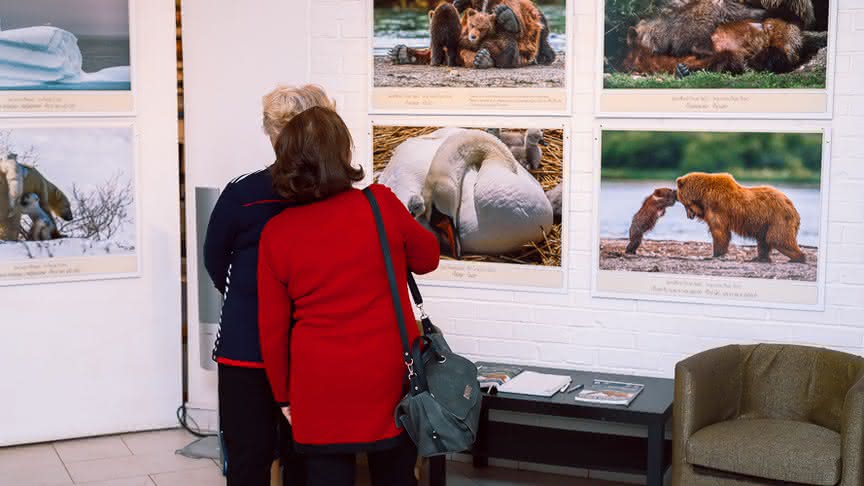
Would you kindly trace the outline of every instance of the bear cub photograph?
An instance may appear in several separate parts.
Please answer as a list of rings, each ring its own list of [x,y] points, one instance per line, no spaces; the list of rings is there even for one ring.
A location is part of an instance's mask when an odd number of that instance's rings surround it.
[[[566,33],[566,0],[374,0],[373,24],[374,87],[380,87],[545,88],[564,88],[566,79],[565,62],[567,40]]]
[[[823,137],[821,133],[764,133],[626,131],[603,130],[601,143],[600,232],[600,270],[807,281],[816,282],[822,213],[821,182]]]

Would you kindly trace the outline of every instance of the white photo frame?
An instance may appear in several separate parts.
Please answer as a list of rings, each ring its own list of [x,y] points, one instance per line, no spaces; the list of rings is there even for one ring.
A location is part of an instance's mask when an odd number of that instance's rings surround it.
[[[142,229],[143,205],[141,201],[141,168],[139,162],[139,133],[133,121],[123,120],[83,118],[73,119],[52,118],[48,120],[21,119],[16,121],[0,120],[0,131],[7,130],[15,131],[108,129],[127,130],[129,138],[128,149],[129,153],[131,194],[133,198],[134,235],[133,239],[135,247],[124,255],[122,246],[106,240],[103,249],[99,242],[81,238],[63,238],[46,243],[40,242],[0,242],[0,246],[9,245],[37,245],[39,257],[0,259],[0,286],[23,285],[136,278],[141,276],[143,234]],[[52,249],[53,243],[66,246],[66,250],[60,250],[61,255],[53,255],[58,252]],[[71,254],[69,248],[81,245],[81,255]],[[119,248],[120,254],[109,254]],[[30,254],[31,250],[27,248],[26,253]],[[83,249],[89,243],[90,248]],[[40,169],[45,170],[44,164]]]
[[[829,193],[831,131],[823,124],[803,125],[777,122],[769,127],[757,122],[740,121],[735,123],[736,130],[719,121],[707,121],[698,128],[687,127],[687,122],[680,120],[657,121],[641,120],[606,120],[595,125],[594,230],[592,240],[592,297],[601,298],[630,299],[722,305],[819,311],[825,308],[825,288]],[[775,280],[747,277],[725,277],[651,272],[600,270],[601,166],[602,135],[604,131],[689,132],[772,133],[821,133],[822,139],[819,197],[819,227],[816,278],[813,282],[786,280]],[[776,256],[773,265],[785,263],[786,257]],[[723,293],[740,295],[726,297]]]
[[[476,262],[442,259],[438,269],[428,275],[418,276],[417,281],[426,285],[447,287],[566,293],[569,285],[569,208],[571,140],[570,118],[538,118],[482,119],[470,117],[424,117],[420,120],[416,117],[381,116],[370,119],[367,153],[371,155],[368,170],[372,174],[374,145],[373,132],[375,127],[444,127],[522,129],[536,128],[543,129],[561,129],[563,134],[562,159],[562,205],[560,265],[556,267],[531,264]],[[377,174],[373,174],[371,179],[377,181]]]
[[[563,68],[565,85],[559,88],[515,88],[413,87],[375,87],[375,69],[374,0],[366,0],[365,10],[367,30],[370,34],[367,51],[369,55],[368,103],[370,115],[453,115],[570,116],[572,107],[574,23],[573,7],[575,0],[565,0],[566,60]]]
[[[823,89],[737,89],[733,88],[717,89],[610,89],[604,88],[604,73],[605,39],[602,34],[605,30],[605,0],[600,0],[600,11],[597,17],[598,31],[601,35],[596,45],[595,113],[597,118],[687,118],[720,119],[829,119],[833,118],[838,0],[830,0],[828,16],[828,39],[825,84]]]
[[[136,66],[138,44],[135,8],[135,0],[122,0],[127,6],[128,11],[130,90],[0,90],[0,121],[4,118],[40,118],[55,117],[60,118],[72,116],[89,117],[117,117],[132,116],[136,113],[135,100],[135,93],[139,85]]]

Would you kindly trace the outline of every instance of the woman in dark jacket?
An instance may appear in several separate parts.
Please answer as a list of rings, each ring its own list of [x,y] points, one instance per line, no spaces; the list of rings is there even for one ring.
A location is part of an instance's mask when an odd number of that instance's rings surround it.
[[[264,169],[235,178],[229,183],[220,196],[211,215],[204,245],[204,264],[213,282],[224,298],[219,333],[212,356],[218,362],[220,426],[226,449],[228,486],[270,486],[271,464],[279,441],[284,486],[305,484],[305,469],[300,456],[293,451],[290,426],[285,420],[279,407],[288,403],[276,403],[266,378],[261,357],[257,317],[257,266],[259,238],[264,225],[272,218],[291,204],[274,191],[270,169]],[[263,98],[263,127],[274,144],[284,125],[297,114],[313,106],[336,107],[320,87],[311,86],[279,87]]]
[[[277,401],[289,400],[296,449],[306,455],[308,485],[329,486],[354,485],[355,453],[366,452],[374,486],[415,486],[416,447],[394,421],[394,410],[403,393],[407,373],[402,357],[399,332],[372,211],[363,193],[351,186],[363,178],[363,170],[351,166],[352,143],[348,129],[336,113],[323,108],[311,108],[290,121],[276,143],[277,160],[272,169],[274,186],[282,197],[299,205],[271,219],[262,233],[259,254],[259,323],[264,363]],[[372,191],[382,211],[396,275],[432,272],[439,263],[439,246],[435,236],[420,225],[387,187],[373,184]],[[400,300],[408,322],[412,322],[407,284],[400,286]],[[417,327],[409,327],[409,340],[418,336]]]

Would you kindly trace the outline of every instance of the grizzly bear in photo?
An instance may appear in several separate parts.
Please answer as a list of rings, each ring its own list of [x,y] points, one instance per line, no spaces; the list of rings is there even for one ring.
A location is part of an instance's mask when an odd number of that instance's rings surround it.
[[[709,173],[693,172],[680,177],[676,181],[678,201],[684,206],[689,219],[698,218],[706,222],[713,239],[713,257],[721,257],[727,253],[732,233],[757,240],[758,254],[754,261],[770,262],[771,249],[775,249],[790,258],[791,262],[806,263],[806,257],[797,244],[797,236],[800,225],[800,216],[791,200],[782,192],[771,186],[746,187],[739,185],[732,175],[727,173]]]
[[[642,241],[643,235],[653,229],[660,217],[664,216],[667,208],[673,206],[678,198],[675,189],[663,188],[658,188],[644,200],[642,205],[638,212],[633,217],[629,231],[630,241],[625,252],[628,254],[635,254]]]
[[[531,0],[454,0],[453,5],[461,16],[461,29],[459,43],[461,66],[482,69],[495,67],[502,68],[512,68],[535,64],[550,65],[555,61],[557,55],[548,40],[549,34],[548,23],[544,15]],[[432,64],[433,48],[412,48],[400,43],[389,50],[388,56],[393,64],[400,65],[406,64],[423,65]],[[469,34],[468,10],[473,10],[474,37]],[[430,35],[435,32],[431,24],[434,14],[430,14]]]
[[[710,63],[709,70],[719,72],[729,72],[741,75],[745,70],[768,71],[776,73],[791,72],[800,62],[800,56],[804,43],[801,30],[797,25],[778,19],[767,19],[762,22],[741,21],[722,25],[716,29],[711,38],[715,54]]]
[[[543,13],[536,6],[532,0],[527,1],[513,0],[455,0],[454,5],[461,14],[471,8],[484,13],[494,13],[496,17],[496,31],[500,34],[506,32],[514,34],[527,34],[526,37],[530,38],[534,35],[532,27],[535,23],[535,11],[541,27],[539,34],[539,44],[536,48],[536,63],[542,65],[549,65],[553,63],[557,56],[548,39],[549,35],[548,21]]]
[[[453,5],[445,2],[441,4],[434,10],[429,10],[429,21],[431,58],[430,65],[435,66],[445,65],[449,67],[460,66],[459,45],[462,27],[459,14]]]
[[[747,21],[733,22],[719,26],[711,36],[712,55],[701,57],[693,55],[675,56],[654,53],[639,44],[632,28],[628,35],[628,45],[630,49],[622,65],[623,69],[629,72],[654,73],[667,73],[674,74],[681,64],[689,69],[740,74],[747,70],[766,71],[777,73],[785,73],[791,71],[800,64],[804,40],[801,29],[796,25],[779,19],[767,19],[761,22]]]
[[[505,4],[517,14],[521,29],[518,34],[498,29],[498,13],[484,13],[469,7],[462,15],[462,36],[460,42],[463,65],[481,68],[497,67],[502,68],[512,68],[536,63],[542,26],[537,9],[530,0],[506,0]]]

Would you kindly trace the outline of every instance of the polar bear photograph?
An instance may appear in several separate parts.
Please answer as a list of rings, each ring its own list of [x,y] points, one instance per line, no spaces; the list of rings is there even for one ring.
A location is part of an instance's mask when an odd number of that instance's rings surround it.
[[[74,260],[127,256],[135,258],[137,243],[135,187],[132,128],[124,126],[108,127],[28,127],[0,128],[0,283],[9,280],[20,280],[23,276],[13,271],[23,264],[40,266],[42,261],[55,263]]]
[[[384,126],[375,126],[373,130],[373,159],[375,180],[391,189],[420,223],[437,237],[443,258],[453,260],[551,266],[561,266],[561,188],[563,177],[564,132],[560,129],[536,129]]]

